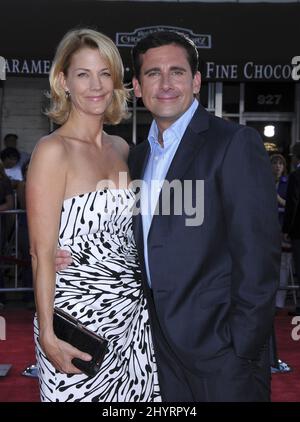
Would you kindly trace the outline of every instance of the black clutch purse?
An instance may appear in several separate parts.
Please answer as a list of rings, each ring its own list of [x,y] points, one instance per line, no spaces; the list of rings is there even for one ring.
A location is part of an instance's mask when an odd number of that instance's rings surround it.
[[[54,308],[53,321],[54,332],[57,337],[82,351],[92,355],[92,360],[88,361],[85,361],[78,358],[73,358],[72,363],[85,374],[91,377],[95,376],[100,369],[107,349],[108,342],[104,339],[82,325],[78,320],[59,308]]]

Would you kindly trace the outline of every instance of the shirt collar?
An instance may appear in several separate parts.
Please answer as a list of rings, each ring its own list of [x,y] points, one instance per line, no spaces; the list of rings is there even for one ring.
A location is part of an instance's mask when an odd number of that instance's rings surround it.
[[[174,137],[179,143],[182,138],[185,131],[197,108],[199,103],[195,98],[191,105],[183,115],[178,119],[167,129],[163,132],[164,146],[166,149],[170,143],[174,141]],[[148,141],[150,145],[151,150],[154,148],[155,144],[160,145],[158,142],[158,137],[159,131],[155,120],[153,120],[149,131],[148,137]]]

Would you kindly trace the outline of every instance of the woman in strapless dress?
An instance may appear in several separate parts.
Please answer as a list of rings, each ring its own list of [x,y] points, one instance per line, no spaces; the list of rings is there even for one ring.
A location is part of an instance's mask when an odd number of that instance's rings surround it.
[[[117,124],[126,114],[127,92],[123,85],[123,68],[120,56],[113,42],[103,34],[89,29],[76,29],[67,33],[58,46],[50,74],[51,106],[47,115],[61,126],[55,131],[39,141],[33,153],[27,176],[27,206],[37,311],[34,323],[37,362],[39,371],[41,401],[83,401],[118,402],[161,401],[147,305],[141,286],[141,276],[132,229],[132,216],[135,200],[134,192],[129,186],[127,176],[120,180],[119,174],[128,175],[127,161],[128,145],[123,139],[103,132],[103,123]],[[71,363],[73,358],[89,360],[90,356],[56,337],[53,328],[53,307],[59,307],[77,319],[85,326],[108,341],[108,349],[99,372],[92,378],[84,374]],[[54,260],[57,246],[71,252],[72,263],[68,268],[55,272]]]

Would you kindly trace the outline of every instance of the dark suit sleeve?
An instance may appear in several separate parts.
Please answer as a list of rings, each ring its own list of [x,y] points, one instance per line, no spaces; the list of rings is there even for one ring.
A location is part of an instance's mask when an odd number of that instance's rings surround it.
[[[284,217],[283,228],[283,233],[291,234],[293,227],[295,224],[295,220],[297,213],[297,208],[299,204],[300,190],[300,186],[296,176],[295,172],[289,176],[288,186],[287,189],[285,213]]]
[[[232,263],[231,313],[229,323],[234,348],[237,355],[249,359],[257,359],[260,351],[266,342],[271,332],[274,314],[274,298],[278,284],[280,256],[280,231],[278,219],[275,186],[271,171],[270,162],[261,140],[257,132],[250,128],[245,127],[239,129],[232,139],[224,156],[221,179],[222,189],[221,189],[229,247]]]

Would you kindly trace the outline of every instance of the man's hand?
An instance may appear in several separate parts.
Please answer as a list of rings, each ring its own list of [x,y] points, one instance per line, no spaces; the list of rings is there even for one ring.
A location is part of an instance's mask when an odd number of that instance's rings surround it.
[[[71,256],[70,252],[62,249],[57,249],[57,251],[55,261],[55,267],[56,271],[64,270],[65,269],[73,262]]]
[[[278,194],[277,195],[277,200],[280,205],[284,207],[285,207],[286,203],[286,200],[283,198]]]

